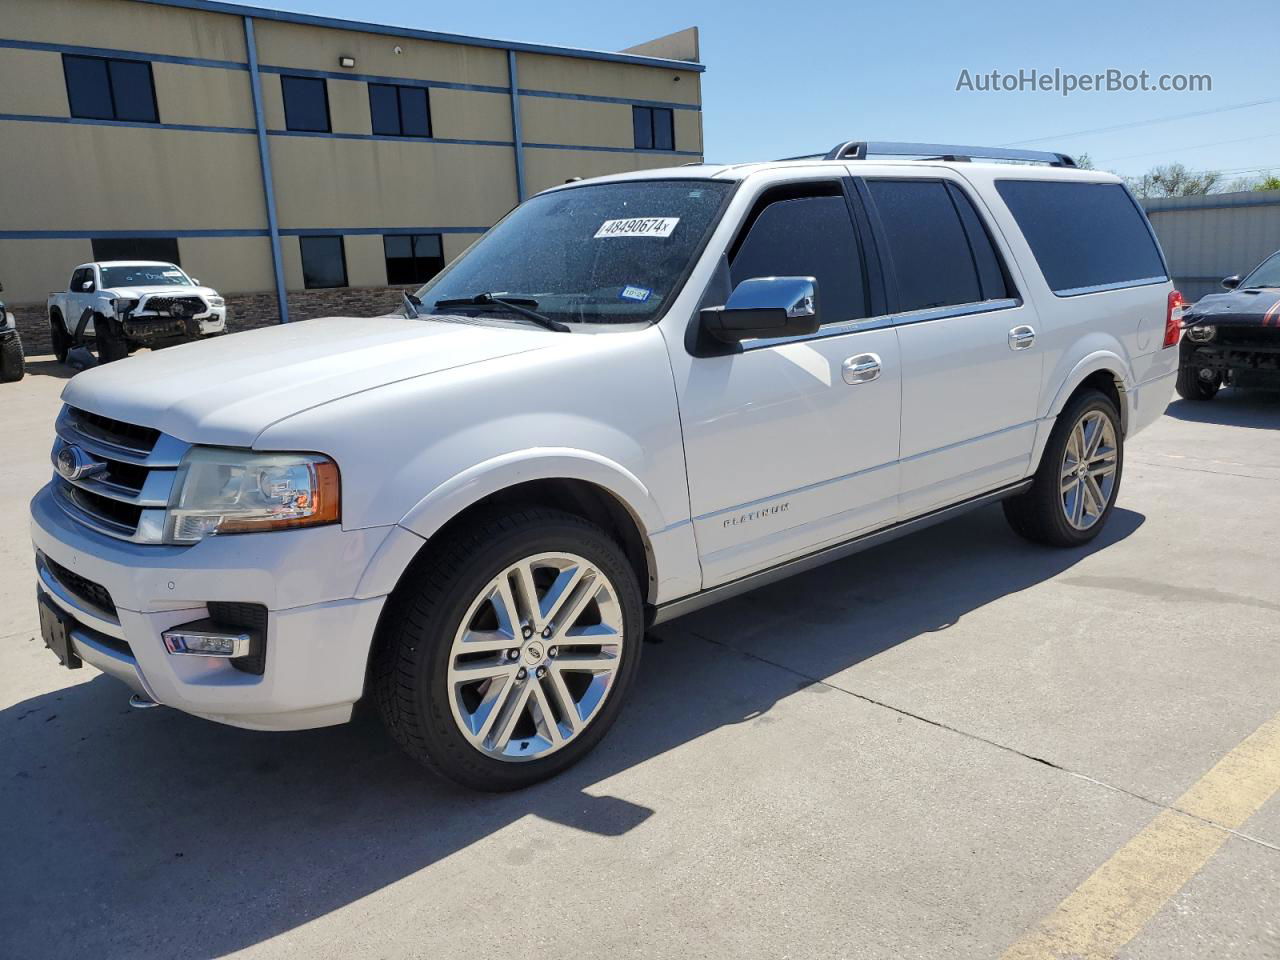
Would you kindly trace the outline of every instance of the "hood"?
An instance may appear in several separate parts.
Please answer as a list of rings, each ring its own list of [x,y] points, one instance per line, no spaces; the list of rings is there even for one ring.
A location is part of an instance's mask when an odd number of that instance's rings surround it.
[[[1273,327],[1280,328],[1280,289],[1272,288],[1237,290],[1224,293],[1207,295],[1186,310],[1183,320],[1185,326],[1201,323],[1208,323],[1238,326]]]
[[[188,296],[194,294],[209,296],[217,295],[215,291],[207,287],[183,284],[179,285],[163,284],[165,285],[148,285],[111,288],[103,291],[119,298],[132,299],[139,299],[144,296],[156,295],[175,296]]]
[[[347,396],[411,378],[550,346],[566,334],[489,322],[476,323],[460,318],[412,319],[391,316],[375,318],[326,318],[273,326],[149,352],[82,372],[69,381],[61,397],[66,403],[120,420],[153,427],[187,442],[248,448],[265,427],[299,412]]]

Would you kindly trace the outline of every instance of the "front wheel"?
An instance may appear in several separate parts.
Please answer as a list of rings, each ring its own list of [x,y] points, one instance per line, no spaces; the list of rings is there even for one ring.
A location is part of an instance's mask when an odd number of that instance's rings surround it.
[[[55,310],[49,315],[51,348],[56,360],[60,363],[66,363],[68,352],[71,346],[71,337],[67,332],[60,313]]]
[[[1119,412],[1110,398],[1093,389],[1076,394],[1058,417],[1043,454],[1031,488],[1023,494],[1004,500],[1004,514],[1015,531],[1028,539],[1051,546],[1070,547],[1083,545],[1098,535],[1113,510],[1123,471],[1123,436]]]
[[[1179,368],[1175,386],[1178,394],[1184,399],[1196,401],[1207,401],[1214,399],[1222,384],[1222,376],[1214,370],[1191,363],[1184,363]]]
[[[638,668],[643,628],[642,601],[637,577],[620,546],[601,528],[577,516],[541,507],[480,518],[431,545],[392,596],[380,627],[371,680],[379,710],[393,737],[415,758],[457,783],[477,790],[504,791],[528,786],[568,768],[596,746],[615,720]]]

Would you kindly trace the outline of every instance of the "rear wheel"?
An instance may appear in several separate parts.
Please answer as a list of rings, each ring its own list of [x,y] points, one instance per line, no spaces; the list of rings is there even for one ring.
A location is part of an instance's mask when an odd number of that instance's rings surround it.
[[[55,310],[50,313],[50,335],[52,352],[59,363],[66,363],[67,355],[71,345],[71,338],[67,332],[60,311]]]
[[[24,375],[24,355],[21,341],[16,333],[0,340],[0,382],[14,382],[22,379]]]
[[[383,617],[372,677],[373,693],[390,734],[415,758],[456,782],[477,790],[504,791],[528,786],[566,769],[595,747],[615,720],[638,667],[643,627],[642,603],[637,579],[620,546],[599,527],[573,515],[540,507],[480,519],[450,534],[410,570]]]
[[[1176,382],[1176,390],[1182,398],[1195,401],[1207,401],[1214,398],[1222,385],[1222,375],[1209,368],[1190,363],[1185,363],[1180,366]]]
[[[1094,389],[1078,393],[1060,414],[1045,449],[1031,489],[1003,502],[1006,517],[1015,531],[1030,540],[1052,546],[1070,547],[1085,544],[1099,533],[1112,512],[1123,472],[1123,437],[1119,413],[1111,399]]]

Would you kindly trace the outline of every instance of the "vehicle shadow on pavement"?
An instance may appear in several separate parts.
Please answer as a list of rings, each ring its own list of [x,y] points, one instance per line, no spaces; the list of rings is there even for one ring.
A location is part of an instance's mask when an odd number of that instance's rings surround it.
[[[1191,401],[1183,399],[1176,400],[1167,407],[1166,415],[1183,421],[1253,428],[1280,429],[1280,391],[1240,390],[1228,388],[1220,392],[1213,400],[1206,402]]]
[[[457,789],[424,772],[392,745],[366,711],[345,727],[291,734],[243,732],[164,709],[132,711],[123,686],[101,675],[0,711],[0,810],[0,928],[8,956],[217,956],[256,944],[338,909],[485,840],[471,855],[493,861],[494,875],[537,854],[527,843],[496,835],[528,815],[605,838],[624,834],[655,815],[676,816],[611,796],[605,780],[724,726],[759,718],[777,702],[896,645],[947,627],[988,603],[1052,577],[1138,529],[1144,517],[1118,508],[1098,541],[1081,550],[1048,550],[1022,542],[1007,529],[998,509],[987,509],[656,628],[631,702],[611,735],[591,757],[559,778],[521,793],[482,796]],[[786,668],[764,666],[771,655],[787,660]],[[534,834],[555,844],[554,827]]]
[[[34,359],[27,356],[24,366],[27,375],[55,377],[61,379],[70,379],[77,371],[50,356],[46,358]]]

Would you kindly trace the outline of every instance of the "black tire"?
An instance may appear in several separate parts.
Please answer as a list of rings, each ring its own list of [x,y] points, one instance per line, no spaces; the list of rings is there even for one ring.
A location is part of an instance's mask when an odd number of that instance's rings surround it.
[[[71,337],[67,332],[60,311],[55,310],[50,313],[49,321],[50,325],[50,335],[52,352],[59,363],[65,363],[71,344]]]
[[[1028,540],[1055,547],[1078,547],[1091,541],[1102,530],[1113,510],[1119,493],[1123,473],[1124,445],[1119,412],[1111,399],[1097,390],[1087,389],[1079,392],[1071,399],[1058,417],[1045,449],[1030,489],[1003,502],[1005,516],[1014,531]],[[1110,421],[1116,440],[1116,467],[1110,497],[1100,516],[1087,529],[1079,529],[1068,521],[1063,508],[1063,463],[1069,438],[1077,423],[1088,414],[1095,411],[1103,413]]]
[[[1195,401],[1208,401],[1213,399],[1221,388],[1222,382],[1221,374],[1216,374],[1211,380],[1206,380],[1200,376],[1201,367],[1193,364],[1184,363],[1179,368],[1175,386],[1177,392],[1183,399]]]
[[[598,526],[572,514],[540,507],[530,507],[482,516],[435,541],[411,567],[389,600],[380,624],[370,671],[370,692],[391,735],[412,757],[446,778],[471,789],[498,793],[526,787],[562,772],[594,748],[616,720],[639,666],[643,632],[642,598],[636,576],[621,547]],[[585,558],[612,581],[622,613],[623,635],[621,662],[600,710],[577,736],[544,758],[509,763],[486,754],[465,739],[452,713],[446,676],[454,636],[474,600],[495,575],[524,558],[551,551],[567,551]]]
[[[20,338],[15,334],[0,339],[0,382],[13,382],[21,380],[25,374],[23,348]]]
[[[115,327],[115,322],[102,314],[95,312],[94,317],[95,338],[99,365],[127,358],[129,352],[127,341]]]

